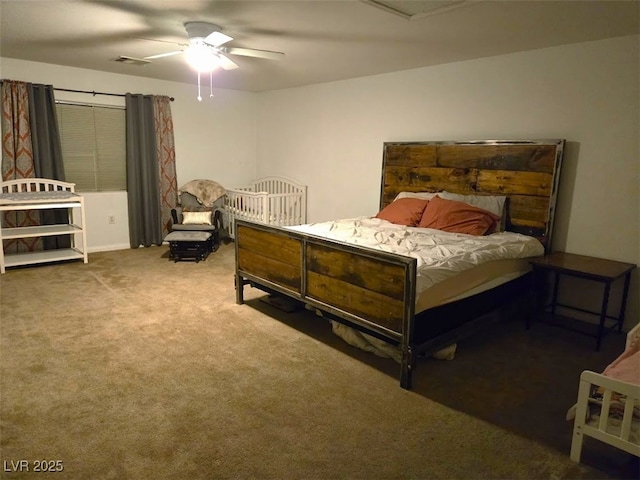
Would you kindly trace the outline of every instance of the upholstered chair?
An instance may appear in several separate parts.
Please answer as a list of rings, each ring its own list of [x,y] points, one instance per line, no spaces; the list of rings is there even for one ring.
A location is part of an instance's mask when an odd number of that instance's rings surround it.
[[[179,188],[179,205],[171,211],[172,219],[172,231],[193,231],[210,232],[212,236],[212,251],[218,250],[220,231],[223,227],[222,221],[223,198],[226,191],[219,183],[209,180],[193,180]]]

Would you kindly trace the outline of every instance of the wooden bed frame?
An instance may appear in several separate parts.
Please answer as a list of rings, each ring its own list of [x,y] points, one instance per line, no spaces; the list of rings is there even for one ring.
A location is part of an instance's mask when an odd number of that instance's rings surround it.
[[[417,353],[431,353],[452,343],[480,326],[480,317],[520,294],[530,291],[531,282],[527,275],[471,297],[415,313],[416,287],[416,259],[344,243],[279,227],[237,220],[235,252],[236,258],[236,302],[242,305],[244,286],[248,284],[270,293],[281,294],[321,310],[325,316],[400,346],[402,351],[400,385],[409,390]],[[380,209],[387,205],[401,192],[446,191],[463,194],[506,195],[506,230],[537,237],[548,250],[550,245],[564,140],[529,140],[523,141],[469,141],[384,143]]]

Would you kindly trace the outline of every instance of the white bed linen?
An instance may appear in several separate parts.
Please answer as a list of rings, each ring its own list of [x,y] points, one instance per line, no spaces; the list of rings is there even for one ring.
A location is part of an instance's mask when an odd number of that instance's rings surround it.
[[[351,244],[364,246],[384,251],[417,258],[416,300],[430,287],[459,273],[495,260],[520,259],[544,255],[544,248],[538,240],[532,237],[512,232],[500,232],[485,236],[478,236],[445,232],[433,229],[401,226],[381,219],[366,217],[360,217],[288,227],[294,230],[340,241]]]

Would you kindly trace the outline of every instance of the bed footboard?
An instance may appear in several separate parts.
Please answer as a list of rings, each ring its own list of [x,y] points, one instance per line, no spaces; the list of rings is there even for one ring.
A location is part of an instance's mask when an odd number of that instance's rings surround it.
[[[279,227],[236,220],[235,230],[236,276],[236,299],[238,304],[244,303],[243,286],[248,284],[293,298],[329,314],[332,318],[350,324],[400,345],[403,353],[401,372],[401,386],[408,389],[411,385],[411,373],[415,359],[412,342],[414,322],[416,259],[362,247],[345,244]]]

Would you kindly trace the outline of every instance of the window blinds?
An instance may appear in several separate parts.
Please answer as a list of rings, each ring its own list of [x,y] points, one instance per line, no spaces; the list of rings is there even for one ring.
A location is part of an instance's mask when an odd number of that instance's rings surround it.
[[[56,107],[61,139],[66,181],[76,183],[76,191],[109,191],[126,190],[126,155],[125,110],[120,108],[58,103]]]

